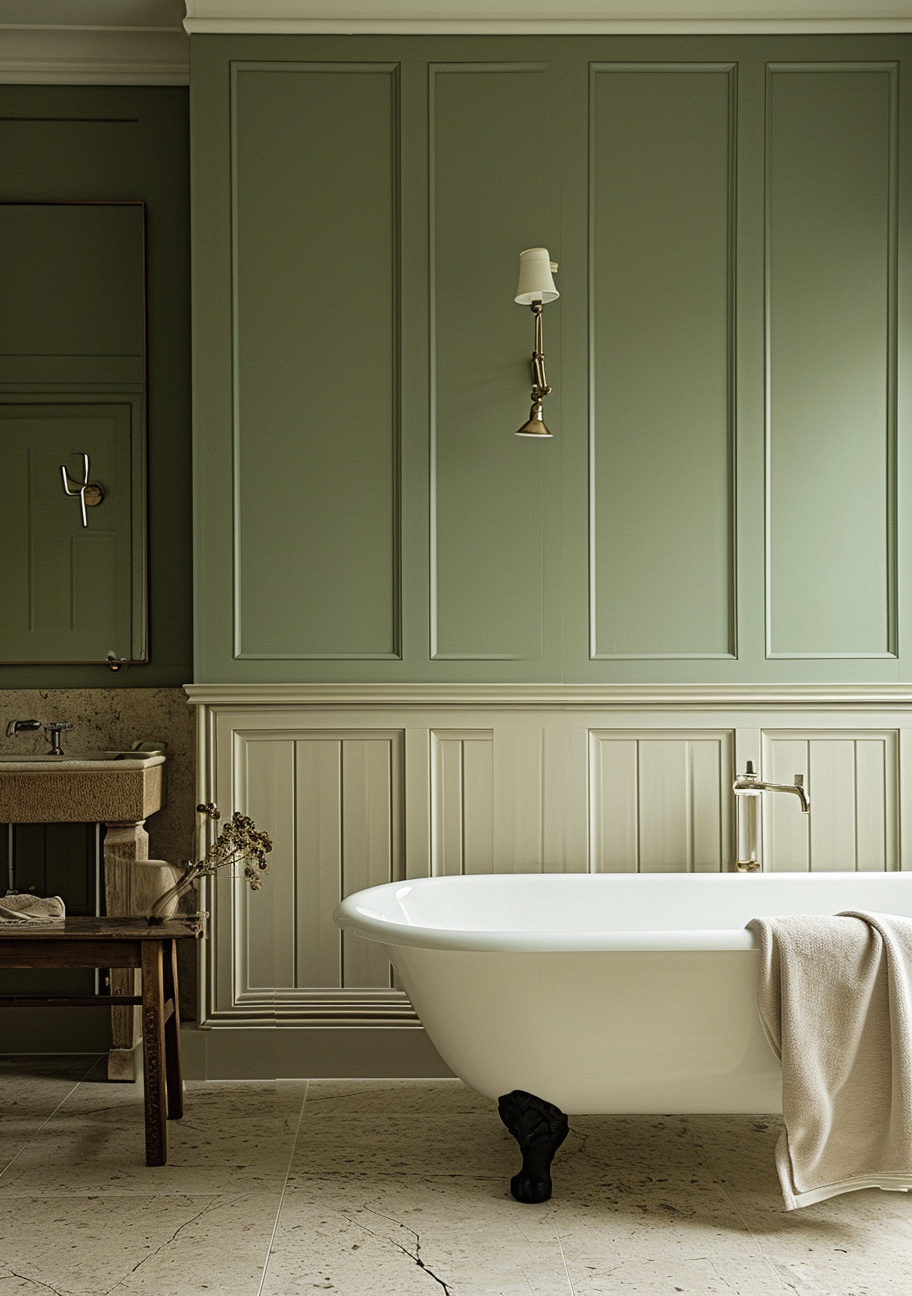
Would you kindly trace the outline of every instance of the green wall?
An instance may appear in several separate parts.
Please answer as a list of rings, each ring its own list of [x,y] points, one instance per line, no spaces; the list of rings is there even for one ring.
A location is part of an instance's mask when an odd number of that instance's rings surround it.
[[[148,402],[147,442],[149,637],[150,662],[115,673],[104,665],[0,666],[0,688],[138,687],[180,685],[192,678],[189,224],[189,159],[188,92],[183,88],[2,85],[0,89],[0,201],[43,202],[143,201],[146,205],[146,251]]]
[[[908,421],[909,97],[900,71],[912,54],[909,36],[697,37],[192,37],[194,148],[197,503],[196,681],[875,681],[907,678],[900,554],[909,551],[908,475],[900,452]],[[544,310],[553,441],[530,442],[511,435],[527,416],[532,317],[512,302],[520,250],[545,244],[559,263],[560,300]]]
[[[908,36],[732,38],[193,38],[197,317],[197,661],[191,669],[187,92],[168,88],[0,86],[0,200],[142,199],[148,204],[149,506],[150,664],[115,675],[104,667],[0,667],[2,687],[160,685],[196,680],[883,680],[908,678],[901,554],[910,550],[903,440],[908,422],[909,111],[901,74]],[[561,300],[544,311],[554,441],[533,444],[510,435],[527,414],[531,315],[511,302],[518,250],[544,242],[560,265]]]

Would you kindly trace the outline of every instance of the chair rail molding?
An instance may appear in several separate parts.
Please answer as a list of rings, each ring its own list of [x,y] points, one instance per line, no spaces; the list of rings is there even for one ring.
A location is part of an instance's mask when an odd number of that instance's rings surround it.
[[[323,709],[352,708],[486,708],[527,710],[608,709],[674,710],[763,708],[804,710],[819,707],[855,710],[912,709],[912,684],[896,683],[862,684],[599,684],[400,684],[372,683],[250,684],[194,684],[184,686],[190,704],[199,707],[285,707]]]

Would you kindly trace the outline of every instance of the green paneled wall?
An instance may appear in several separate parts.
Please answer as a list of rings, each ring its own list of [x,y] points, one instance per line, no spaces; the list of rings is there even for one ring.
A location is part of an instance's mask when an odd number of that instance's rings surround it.
[[[896,655],[895,468],[895,318],[897,202],[897,64],[773,64],[767,82],[768,455],[769,650],[777,656],[892,656]]]
[[[430,68],[428,114],[430,133],[429,221],[432,239],[429,290],[432,346],[430,579],[431,598],[430,652],[435,661],[539,662],[543,665],[545,617],[559,617],[559,603],[545,585],[544,527],[546,515],[557,508],[554,448],[509,435],[528,418],[526,391],[532,324],[531,312],[513,303],[520,250],[544,244],[559,258],[559,220],[553,192],[535,178],[548,170],[548,139],[544,65],[522,63],[435,63]],[[548,375],[556,394],[548,404],[548,425],[560,435],[559,367],[555,360]],[[548,318],[549,349],[558,327],[556,313]]]
[[[909,113],[901,64],[912,56],[911,37],[192,37],[195,170],[197,681],[868,681],[901,679],[907,605],[900,600],[900,557],[911,545],[901,443],[907,426],[908,340]],[[548,245],[562,297],[544,310],[552,442],[514,438],[528,411],[532,315],[512,302],[520,250]]]
[[[234,243],[236,539],[236,654],[243,660],[399,657],[398,568],[398,285],[397,82],[395,65],[266,63],[236,65],[234,81]]]
[[[192,677],[192,660],[189,248],[189,130],[187,89],[156,87],[1,85],[0,90],[0,201],[32,203],[146,203],[146,353],[148,365],[147,482],[149,622],[149,663],[113,673],[105,665],[0,665],[0,686],[10,688],[136,687],[181,685]],[[134,320],[125,317],[127,297],[117,292],[124,252],[124,238],[112,229],[97,257],[67,258],[67,247],[60,245],[61,265],[44,267],[60,283],[60,319],[67,327],[35,335],[34,320],[4,315],[0,328],[0,350],[39,351],[34,377],[46,393],[72,400],[84,391],[86,382],[132,384],[142,381],[142,344]],[[87,313],[77,331],[66,308],[76,295],[86,304],[95,288],[106,309]],[[104,583],[102,564],[95,559],[86,576],[88,587]],[[42,368],[51,352],[58,356],[56,373]],[[28,231],[22,229],[23,267],[28,263]],[[108,586],[99,603],[116,603],[116,593]],[[75,355],[79,361],[68,375],[64,362]],[[16,375],[22,375],[22,355],[16,358]]]
[[[735,654],[733,461],[733,365],[735,89],[734,65],[613,63],[592,65],[590,136],[590,435],[592,656],[597,658],[726,657]]]

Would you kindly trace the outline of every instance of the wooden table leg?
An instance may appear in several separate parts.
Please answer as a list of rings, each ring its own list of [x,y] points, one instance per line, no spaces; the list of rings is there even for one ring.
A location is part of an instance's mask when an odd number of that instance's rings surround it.
[[[170,949],[166,949],[163,956],[164,984],[164,997],[172,1001],[172,1010],[165,1022],[165,1061],[167,1096],[167,1119],[180,1119],[183,1114],[183,1102],[177,957],[177,941],[171,940],[166,942]]]
[[[147,940],[142,942],[142,1024],[145,1103],[146,1165],[165,1165],[167,1159],[167,1099],[163,1070],[165,1052],[164,1025],[163,942],[159,940]]]

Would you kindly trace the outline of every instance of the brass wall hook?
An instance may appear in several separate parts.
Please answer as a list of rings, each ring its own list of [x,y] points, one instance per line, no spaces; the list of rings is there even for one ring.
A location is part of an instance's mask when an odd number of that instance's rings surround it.
[[[66,495],[70,497],[78,497],[80,502],[82,521],[82,527],[88,528],[86,507],[96,507],[104,501],[105,493],[101,484],[90,482],[90,462],[89,455],[84,452],[78,452],[83,462],[83,482],[75,482],[70,478],[65,465],[60,466],[63,488]]]

